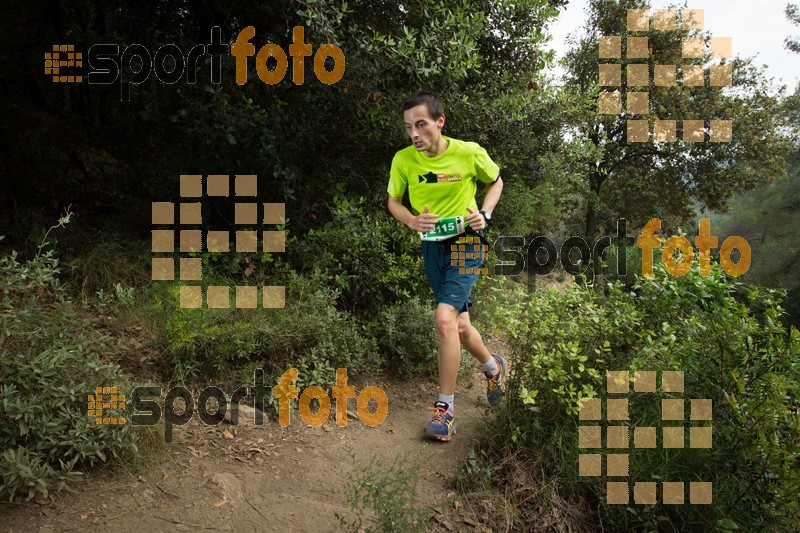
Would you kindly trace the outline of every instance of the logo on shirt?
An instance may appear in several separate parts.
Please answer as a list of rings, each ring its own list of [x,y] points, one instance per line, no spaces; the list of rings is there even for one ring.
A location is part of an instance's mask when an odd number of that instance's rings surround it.
[[[429,171],[428,173],[423,175],[419,175],[419,183],[425,182],[429,184],[432,183],[461,181],[462,177],[459,173],[447,174],[441,173],[437,174]]]

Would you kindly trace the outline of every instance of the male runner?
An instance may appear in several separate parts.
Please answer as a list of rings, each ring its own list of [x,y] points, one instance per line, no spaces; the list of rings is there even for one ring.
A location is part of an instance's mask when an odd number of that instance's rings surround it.
[[[409,96],[403,104],[403,116],[407,133],[413,144],[397,152],[392,161],[388,190],[388,209],[395,218],[421,234],[423,255],[426,273],[437,302],[435,324],[439,341],[438,363],[439,375],[439,396],[432,409],[435,414],[424,430],[426,436],[449,442],[455,433],[454,412],[454,393],[462,345],[482,364],[487,380],[487,399],[492,406],[499,403],[504,393],[506,359],[489,353],[479,333],[471,323],[468,310],[471,290],[479,274],[459,273],[459,269],[479,269],[483,264],[482,254],[477,253],[462,266],[451,266],[450,250],[453,243],[468,234],[478,237],[486,244],[483,232],[500,197],[503,186],[498,167],[479,144],[449,138],[441,134],[445,119],[443,106],[435,93],[420,91]],[[483,207],[479,212],[475,198],[478,180],[487,186]],[[413,213],[402,204],[402,199],[407,189]]]

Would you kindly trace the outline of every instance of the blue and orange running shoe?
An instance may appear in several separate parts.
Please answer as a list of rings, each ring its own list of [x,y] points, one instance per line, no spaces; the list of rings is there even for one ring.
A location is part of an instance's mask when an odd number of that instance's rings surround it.
[[[487,377],[487,399],[490,405],[495,406],[500,402],[504,394],[506,370],[506,362],[505,358],[496,355],[492,355],[498,364],[499,371],[495,376]]]
[[[447,442],[451,440],[456,431],[453,413],[448,412],[449,405],[445,402],[437,401],[432,408],[428,408],[434,412],[432,420],[426,426],[424,432],[425,436],[437,439],[441,441]]]

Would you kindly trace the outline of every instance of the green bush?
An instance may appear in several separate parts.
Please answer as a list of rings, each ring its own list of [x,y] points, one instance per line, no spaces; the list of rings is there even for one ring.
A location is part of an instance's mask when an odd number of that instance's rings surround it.
[[[289,310],[279,325],[283,339],[272,338],[270,348],[276,352],[286,354],[299,370],[298,386],[305,387],[314,384],[329,388],[335,384],[335,369],[346,367],[351,374],[376,372],[384,361],[380,355],[375,341],[352,313],[338,309],[335,305],[340,298],[339,292],[324,285],[320,280],[322,276],[316,269],[310,276],[295,276],[290,282],[287,298],[292,298]],[[279,373],[283,372],[287,368],[280,368]]]
[[[407,378],[414,373],[429,372],[435,368],[437,363],[438,341],[434,325],[434,312],[432,306],[423,302],[420,298],[414,297],[407,301],[397,304],[382,311],[376,319],[368,325],[369,332],[375,337],[378,347],[386,361],[389,370]]]
[[[620,250],[615,246],[611,246],[605,251],[604,271],[606,276],[613,278],[618,278],[628,285],[632,285],[636,281],[636,276],[642,274],[642,250],[634,246],[626,246]],[[618,270],[623,266],[617,264],[623,259],[620,255],[620,251],[624,255],[624,275],[619,275]],[[661,263],[661,253],[655,253],[653,261],[655,265]]]
[[[53,489],[60,490],[81,477],[82,471],[93,465],[137,452],[136,436],[129,426],[97,426],[86,415],[87,401],[96,386],[125,386],[126,381],[117,365],[103,363],[98,355],[112,350],[108,338],[96,332],[66,299],[58,278],[58,261],[51,250],[23,263],[18,262],[16,251],[0,259],[0,406],[0,449],[0,499],[33,499],[37,494],[45,496]]]
[[[150,243],[124,241],[122,237],[114,235],[103,235],[66,264],[64,280],[67,288],[71,294],[78,294],[85,297],[99,293],[113,291],[116,285],[140,288],[151,284],[149,267]]]
[[[318,385],[328,387],[335,383],[335,369],[343,367],[354,373],[375,371],[383,362],[382,352],[400,373],[406,375],[429,365],[435,349],[432,311],[415,299],[403,305],[398,304],[422,291],[428,292],[418,251],[419,242],[413,232],[400,231],[388,215],[368,211],[363,200],[351,201],[338,196],[332,209],[332,220],[321,229],[313,229],[301,239],[293,239],[285,254],[298,270],[273,254],[202,254],[205,282],[232,286],[241,284],[243,270],[249,284],[284,284],[287,288],[285,309],[180,309],[179,304],[179,283],[161,282],[151,289],[152,313],[164,325],[165,357],[163,367],[172,370],[163,378],[184,383],[200,380],[240,381],[255,368],[264,368],[268,380],[275,380],[289,368],[296,367],[299,372],[298,386]],[[388,323],[373,319],[380,314]]]
[[[504,455],[513,450],[541,458],[547,480],[558,494],[580,499],[587,495],[603,509],[602,525],[613,530],[640,529],[678,531],[687,528],[724,529],[736,526],[748,531],[796,531],[800,488],[800,432],[798,417],[789,413],[787,403],[800,399],[800,364],[797,358],[800,336],[796,329],[781,326],[780,293],[744,284],[726,276],[716,263],[708,277],[699,276],[696,263],[684,277],[671,277],[657,264],[652,278],[639,278],[630,291],[617,281],[600,289],[573,284],[562,294],[541,291],[511,298],[501,288],[489,293],[495,302],[488,307],[495,327],[507,330],[515,364],[507,401],[498,417],[494,444]],[[605,505],[605,477],[578,477],[578,453],[589,453],[578,448],[577,415],[580,398],[598,396],[604,391],[607,370],[683,370],[685,374],[685,398],[710,398],[713,403],[713,447],[709,449],[651,449],[630,451],[630,481],[710,481],[714,484],[712,505],[633,505]],[[662,426],[660,413],[661,399],[675,394],[631,394],[629,398],[630,426]]]
[[[338,303],[340,307],[365,317],[372,318],[382,309],[414,295],[424,294],[427,288],[419,250],[419,239],[416,233],[403,228],[385,212],[377,212],[367,207],[363,198],[353,201],[337,196],[332,207],[333,220],[320,229],[313,229],[297,243],[295,261],[301,265],[301,271],[307,274],[316,269],[328,275],[326,283],[340,292]]]
[[[156,294],[155,312],[163,314],[166,329],[168,365],[176,370],[175,379],[182,382],[217,379],[237,386],[244,383],[229,383],[241,379],[243,369],[252,376],[252,369],[262,367],[269,381],[274,381],[292,366],[299,370],[297,387],[306,387],[313,384],[328,388],[335,384],[336,368],[346,368],[353,373],[375,371],[382,363],[375,343],[351,314],[335,307],[339,293],[324,284],[322,275],[318,271],[308,276],[292,275],[286,294],[286,307],[282,309],[185,309],[178,306],[178,285],[171,285]]]

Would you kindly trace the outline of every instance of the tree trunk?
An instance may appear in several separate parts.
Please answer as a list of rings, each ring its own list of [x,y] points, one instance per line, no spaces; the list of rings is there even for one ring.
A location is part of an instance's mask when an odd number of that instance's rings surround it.
[[[599,265],[600,255],[596,246],[598,229],[597,226],[597,206],[600,196],[600,191],[604,178],[599,172],[595,171],[590,174],[590,184],[591,196],[588,201],[586,210],[585,229],[586,239],[590,249],[591,255],[591,270],[594,275],[594,282],[597,283],[600,277],[599,270],[595,265]],[[585,279],[590,278],[587,275]]]

